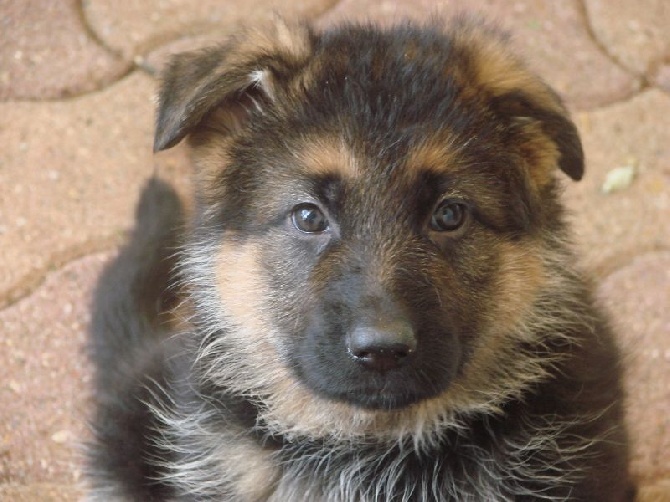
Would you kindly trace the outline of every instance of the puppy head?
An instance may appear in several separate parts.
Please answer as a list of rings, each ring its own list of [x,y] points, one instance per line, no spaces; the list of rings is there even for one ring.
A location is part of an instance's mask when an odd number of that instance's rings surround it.
[[[505,49],[503,38],[493,29],[473,21],[456,20],[447,28],[406,26],[384,31],[371,27],[348,26],[316,35],[308,26],[279,22],[257,31],[247,31],[226,45],[177,57],[165,73],[160,94],[155,149],[169,148],[188,135],[199,179],[197,224],[186,260],[203,339],[198,365],[203,379],[255,398],[265,422],[282,432],[326,436],[422,434],[473,410],[490,410],[544,375],[546,366],[539,352],[547,301],[553,294],[552,256],[559,256],[555,236],[561,232],[560,210],[555,193],[557,169],[578,180],[584,171],[579,135],[557,96]]]

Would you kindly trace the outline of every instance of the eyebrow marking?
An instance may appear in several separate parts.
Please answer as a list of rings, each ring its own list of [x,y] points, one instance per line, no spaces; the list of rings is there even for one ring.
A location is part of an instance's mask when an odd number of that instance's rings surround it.
[[[409,151],[406,163],[407,169],[413,171],[426,171],[440,173],[448,172],[456,169],[461,166],[455,151],[449,148],[450,138],[445,134],[440,136],[436,136],[429,138],[418,146],[413,148]]]
[[[305,139],[302,145],[299,146],[296,155],[301,164],[310,172],[322,175],[338,175],[343,179],[352,178],[357,177],[360,173],[360,167],[358,161],[351,150],[342,139],[336,137],[318,136],[312,136]]]

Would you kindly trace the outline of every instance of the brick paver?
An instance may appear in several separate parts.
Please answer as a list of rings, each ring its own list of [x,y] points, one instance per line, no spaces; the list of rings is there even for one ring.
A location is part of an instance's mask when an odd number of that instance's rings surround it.
[[[0,47],[0,100],[11,99],[29,99],[40,100],[75,95],[101,88],[117,79],[130,69],[130,63],[106,50],[94,40],[81,18],[78,0],[45,1],[41,0],[0,0],[0,29],[2,40]]]
[[[77,488],[69,485],[47,484],[36,483],[29,485],[18,485],[14,484],[0,485],[0,500],[10,502],[69,502],[80,499],[81,493]]]
[[[580,183],[569,185],[566,191],[566,198],[572,214],[582,255],[587,265],[601,274],[622,264],[638,253],[655,249],[670,249],[670,191],[668,185],[670,181],[670,95],[654,88],[640,92],[630,100],[588,113],[576,114],[576,121],[581,131],[587,158],[587,175]],[[625,166],[632,166],[636,173],[632,184],[624,190],[607,194],[602,193],[603,184],[610,170]]]
[[[183,147],[153,157],[151,151],[155,82],[151,75],[173,52],[206,44],[233,30],[241,22],[272,16],[272,6],[289,3],[269,0],[149,0],[145,2],[0,0],[0,102],[0,251],[0,449],[0,500],[25,501],[76,500],[81,468],[79,444],[86,435],[90,370],[84,352],[90,293],[104,260],[111,255],[131,223],[135,199],[142,181],[155,170],[184,186],[188,168]],[[279,11],[307,16],[323,27],[343,19],[371,19],[387,23],[408,16],[423,20],[434,14],[450,14],[466,7],[480,10],[513,29],[515,44],[527,55],[530,63],[567,98],[583,136],[588,162],[586,179],[577,184],[566,182],[566,201],[571,211],[584,268],[597,279],[599,296],[608,310],[627,353],[629,412],[634,447],[633,470],[643,482],[643,500],[670,500],[670,222],[670,6],[666,0],[565,0],[557,3],[540,0],[300,0]],[[600,190],[610,170],[631,165],[636,173],[631,185],[606,195]]]
[[[641,75],[653,70],[659,63],[667,62],[667,57],[670,52],[670,4],[665,0],[646,0],[642,2],[632,2],[628,0],[585,0],[586,7],[590,15],[593,32],[607,52],[619,61],[627,68]]]
[[[657,86],[670,94],[670,64],[661,64],[651,75],[650,80],[652,84]]]
[[[639,254],[605,278],[600,284],[599,293],[610,313],[614,326],[619,334],[627,357],[627,386],[632,437],[634,446],[632,466],[634,471],[643,478],[652,479],[667,475],[670,446],[670,336],[670,317],[668,313],[670,285],[670,250]]]
[[[57,483],[74,486],[81,478],[81,442],[87,435],[87,425],[91,370],[85,354],[86,327],[90,317],[90,299],[95,280],[111,253],[86,256],[48,274],[42,286],[34,293],[0,312],[0,329],[3,335],[0,341],[0,380],[3,384],[0,388],[0,482],[10,482],[14,484]]]
[[[157,47],[185,35],[193,35],[212,30],[224,36],[239,26],[242,21],[268,19],[278,10],[287,16],[300,16],[312,18],[325,11],[334,4],[337,0],[300,0],[288,2],[277,0],[200,0],[196,2],[189,0],[147,0],[140,2],[119,2],[115,0],[89,0],[85,3],[84,12],[92,28],[108,45],[127,57],[132,58],[140,56]]]
[[[159,157],[151,156],[154,104],[154,82],[138,71],[100,91],[67,101],[51,102],[0,102],[0,117],[12,127],[0,127],[0,142],[3,146],[0,173],[0,186],[6,187],[0,200],[0,247],[3,251],[3,259],[0,263],[0,305],[19,297],[36,284],[48,269],[60,265],[77,256],[106,247],[112,242],[118,242],[121,230],[129,226],[140,184],[164,158],[176,155],[172,152]]]

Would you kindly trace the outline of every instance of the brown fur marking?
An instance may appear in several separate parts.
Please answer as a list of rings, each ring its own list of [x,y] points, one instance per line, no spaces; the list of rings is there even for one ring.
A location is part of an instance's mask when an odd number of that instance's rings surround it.
[[[357,177],[360,173],[358,162],[353,153],[345,144],[343,140],[335,137],[311,137],[306,139],[296,153],[302,164],[307,168],[308,172],[324,175],[335,174],[339,175],[344,179]]]

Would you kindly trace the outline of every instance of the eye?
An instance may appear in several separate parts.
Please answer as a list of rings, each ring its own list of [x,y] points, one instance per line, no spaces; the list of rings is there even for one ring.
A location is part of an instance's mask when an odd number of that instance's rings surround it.
[[[467,207],[465,204],[449,200],[445,200],[440,203],[432,214],[430,226],[433,231],[446,232],[454,231],[460,228],[465,222],[467,214]]]
[[[321,233],[328,229],[329,225],[328,220],[318,206],[308,203],[298,205],[293,208],[291,217],[294,226],[299,230],[306,233]]]

